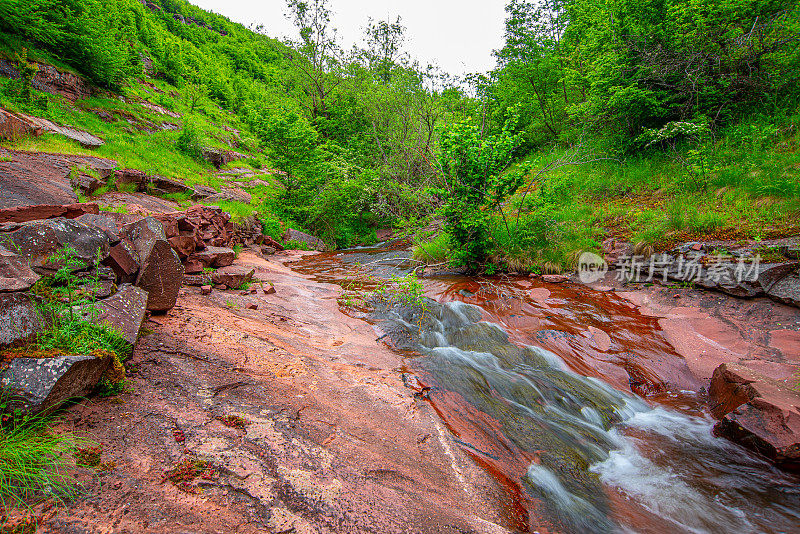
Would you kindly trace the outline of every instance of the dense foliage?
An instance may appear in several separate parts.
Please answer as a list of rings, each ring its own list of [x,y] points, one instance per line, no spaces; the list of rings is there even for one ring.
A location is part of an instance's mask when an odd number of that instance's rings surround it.
[[[339,247],[372,240],[376,226],[416,227],[441,220],[445,234],[433,240],[439,250],[424,249],[427,255],[474,269],[519,268],[562,269],[582,249],[598,249],[600,239],[612,232],[652,245],[685,236],[728,230],[740,237],[786,233],[796,226],[793,203],[800,195],[795,154],[800,64],[800,7],[786,0],[508,0],[505,39],[495,71],[456,83],[432,69],[419,66],[403,50],[405,30],[401,19],[367,20],[363,42],[347,51],[337,39],[329,0],[286,0],[286,9],[298,32],[296,41],[283,43],[268,37],[269,27],[247,28],[181,0],[0,0],[0,52],[13,59],[26,47],[33,58],[78,71],[99,85],[123,93],[147,76],[167,85],[154,102],[169,107],[180,91],[183,130],[173,138],[167,133],[153,135],[195,161],[220,128],[218,108],[233,114],[256,139],[246,143],[253,165],[280,168],[280,189],[258,197],[260,215],[275,236],[287,224],[314,232]],[[28,106],[38,105],[21,82],[13,91]],[[692,224],[671,217],[689,207],[699,214]],[[764,229],[763,225],[788,209],[786,225]],[[768,194],[781,200],[743,209],[754,198]],[[170,168],[187,167],[175,159]]]

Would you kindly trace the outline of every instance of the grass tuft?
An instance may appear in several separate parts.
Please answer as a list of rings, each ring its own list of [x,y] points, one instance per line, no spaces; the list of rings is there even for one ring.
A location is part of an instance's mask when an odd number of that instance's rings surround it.
[[[77,495],[77,491],[74,478],[71,473],[73,456],[79,448],[89,443],[86,439],[77,437],[70,433],[55,433],[51,428],[52,421],[44,415],[30,417],[18,417],[6,422],[0,429],[0,498],[0,508],[28,507],[33,499],[52,498],[63,503]]]

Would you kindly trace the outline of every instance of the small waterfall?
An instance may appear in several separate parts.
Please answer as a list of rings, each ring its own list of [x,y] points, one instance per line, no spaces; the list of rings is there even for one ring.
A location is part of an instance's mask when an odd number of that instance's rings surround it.
[[[458,428],[458,441],[467,452],[508,471],[517,466],[518,485],[536,502],[541,502],[551,523],[568,532],[800,532],[800,492],[796,481],[731,443],[711,436],[712,421],[660,407],[653,408],[640,398],[616,390],[601,381],[571,372],[555,354],[537,347],[514,345],[500,326],[480,320],[484,314],[479,307],[458,302],[441,304],[431,301],[424,308],[377,309],[376,318],[398,347],[423,355],[413,360],[415,369],[434,384],[431,400],[452,428]],[[450,398],[464,399],[461,407]]]

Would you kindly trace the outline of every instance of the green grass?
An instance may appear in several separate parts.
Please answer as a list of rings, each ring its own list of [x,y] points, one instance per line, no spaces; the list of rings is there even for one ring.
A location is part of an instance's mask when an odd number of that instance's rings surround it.
[[[221,110],[214,104],[208,103],[187,118],[188,109],[175,88],[163,82],[156,82],[161,92],[155,92],[148,84],[131,83],[122,90],[127,102],[110,97],[96,96],[73,104],[62,97],[36,92],[36,96],[45,96],[48,102],[46,110],[24,110],[0,88],[0,105],[14,111],[24,111],[47,118],[55,122],[87,131],[102,138],[106,144],[94,150],[85,149],[76,143],[57,135],[46,134],[39,138],[24,138],[13,142],[3,141],[0,146],[24,150],[34,150],[79,155],[93,155],[113,159],[119,162],[121,168],[133,168],[183,181],[189,185],[202,184],[219,187],[223,181],[216,177],[215,170],[210,164],[178,149],[177,144],[181,136],[181,129],[161,131],[160,126],[167,123],[182,127],[185,121],[193,123],[203,146],[231,150],[229,143],[233,135],[224,128],[233,127],[241,132],[240,147],[235,150],[249,156],[252,161],[260,161],[256,155],[258,148],[253,136],[235,115]],[[139,99],[146,100],[183,116],[176,118],[150,110],[137,103]],[[114,116],[115,122],[105,123],[93,110],[102,110]]]
[[[412,254],[414,259],[421,261],[427,264],[436,264],[446,262],[450,249],[450,236],[444,232],[440,232],[432,237],[423,234],[417,236],[414,240],[414,245]]]
[[[609,152],[600,140],[595,140],[594,153],[585,164],[561,166],[538,177],[522,200],[526,186],[503,204],[506,221],[497,212],[492,215],[494,251],[486,268],[492,270],[557,272],[573,268],[581,251],[599,252],[601,240],[611,237],[632,242],[637,253],[648,254],[668,249],[681,242],[707,239],[754,240],[800,235],[800,113],[776,117],[754,116],[718,133],[716,141],[703,146],[677,146],[677,152],[646,150],[631,156],[608,158]],[[416,239],[414,258],[432,263],[443,261],[449,254],[446,235],[440,234],[434,238]],[[539,169],[563,156],[566,149],[557,147],[537,150],[523,158]],[[703,156],[702,172],[686,162],[699,153]],[[520,212],[520,225],[516,225],[516,214]]]
[[[78,493],[71,470],[74,464],[72,460],[74,453],[89,441],[69,433],[55,433],[51,427],[52,421],[43,415],[6,422],[0,430],[0,508],[29,507],[32,500],[43,498],[53,498],[64,502]]]
[[[288,240],[285,244],[285,249],[290,250],[299,250],[308,251],[312,248],[305,242],[291,239],[293,240]]]
[[[55,317],[51,327],[37,335],[35,341],[24,349],[45,352],[59,352],[65,354],[92,354],[98,351],[115,354],[122,360],[130,353],[130,346],[120,333],[107,325],[95,324],[82,319],[77,316],[71,317],[63,311]]]

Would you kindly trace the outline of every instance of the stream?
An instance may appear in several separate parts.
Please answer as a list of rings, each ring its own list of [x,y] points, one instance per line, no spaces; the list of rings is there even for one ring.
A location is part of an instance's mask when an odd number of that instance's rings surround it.
[[[779,470],[738,445],[712,435],[713,422],[696,395],[702,386],[662,334],[656,318],[643,315],[618,295],[571,284],[544,284],[522,275],[479,278],[443,274],[423,279],[429,300],[424,307],[387,306],[360,315],[386,334],[385,341],[404,355],[407,371],[452,433],[453,442],[497,480],[507,494],[502,504],[508,528],[521,532],[614,533],[800,533],[800,478]],[[376,286],[376,280],[410,272],[409,252],[382,248],[366,248],[307,256],[292,267],[321,281],[364,290]],[[355,273],[361,273],[358,283],[352,282]]]

